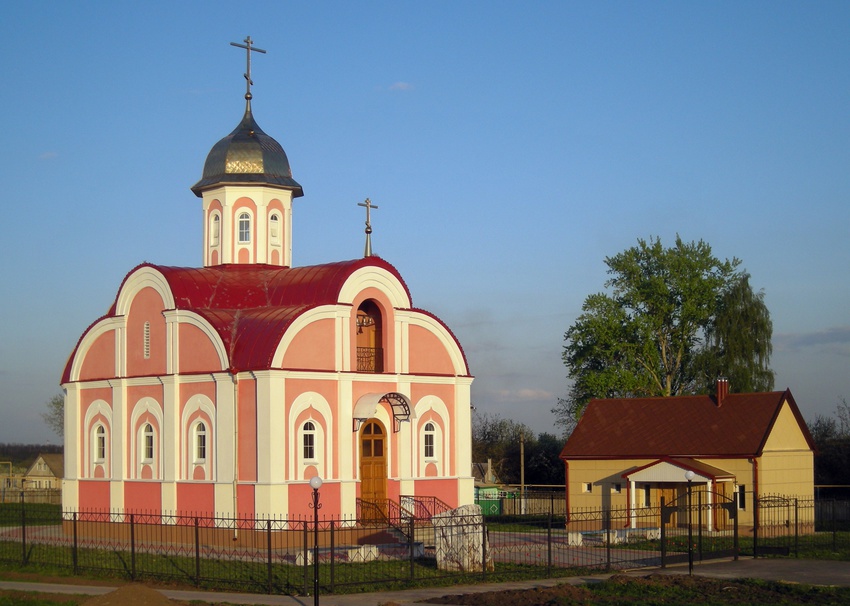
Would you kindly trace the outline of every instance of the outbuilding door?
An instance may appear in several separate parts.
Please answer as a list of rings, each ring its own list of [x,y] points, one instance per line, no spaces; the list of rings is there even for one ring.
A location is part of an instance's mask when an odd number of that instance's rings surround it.
[[[387,437],[385,428],[379,421],[372,419],[363,424],[360,433],[360,462],[361,500],[374,503],[383,509],[387,496]]]

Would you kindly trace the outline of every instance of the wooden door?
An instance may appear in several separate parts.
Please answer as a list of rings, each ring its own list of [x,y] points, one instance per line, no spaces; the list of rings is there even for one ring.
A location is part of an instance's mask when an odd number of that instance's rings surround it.
[[[675,486],[668,484],[660,484],[658,488],[659,497],[663,497],[665,506],[672,506],[676,500],[678,495]],[[678,523],[678,512],[673,512],[669,522],[672,527],[677,527]]]
[[[378,421],[373,419],[366,422],[363,426],[360,433],[360,464],[361,500],[374,503],[384,510],[387,496],[387,443],[385,427]]]

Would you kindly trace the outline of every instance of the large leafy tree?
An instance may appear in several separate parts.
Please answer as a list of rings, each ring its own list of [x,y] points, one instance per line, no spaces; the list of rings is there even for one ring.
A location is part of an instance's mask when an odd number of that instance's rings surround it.
[[[54,396],[45,403],[47,410],[41,414],[44,421],[52,431],[56,433],[59,437],[63,437],[64,433],[64,397],[61,393]]]
[[[659,238],[638,241],[638,245],[605,260],[610,278],[604,283],[610,292],[591,294],[584,302],[581,314],[565,334],[566,343],[562,356],[573,383],[566,398],[560,399],[553,411],[568,431],[577,420],[588,402],[592,398],[667,396],[710,392],[718,375],[732,376],[731,388],[737,391],[756,385],[772,387],[773,374],[768,367],[772,327],[762,293],[752,293],[746,273],[738,271],[739,259],[721,260],[713,256],[710,245],[702,241],[687,243],[677,236],[674,247],[665,248]],[[742,325],[759,327],[756,331],[739,330]]]

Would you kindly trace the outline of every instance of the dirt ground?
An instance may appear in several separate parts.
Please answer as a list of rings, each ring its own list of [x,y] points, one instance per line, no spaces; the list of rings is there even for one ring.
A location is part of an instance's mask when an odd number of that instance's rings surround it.
[[[651,574],[645,577],[618,575],[612,576],[609,582],[617,586],[603,592],[595,592],[583,585],[574,586],[565,583],[554,587],[529,590],[512,590],[460,595],[449,595],[425,601],[432,604],[449,604],[461,606],[560,606],[594,604],[671,604],[692,603],[734,605],[791,604],[836,604],[835,596],[822,595],[819,590],[813,590],[801,601],[798,596],[790,596],[783,586],[737,581],[717,580],[696,576]]]

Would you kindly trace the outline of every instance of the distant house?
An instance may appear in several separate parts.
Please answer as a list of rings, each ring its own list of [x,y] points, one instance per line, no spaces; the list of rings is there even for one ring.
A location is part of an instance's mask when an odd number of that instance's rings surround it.
[[[559,456],[565,463],[567,510],[602,506],[636,510],[658,505],[663,496],[668,504],[687,492],[689,471],[693,489],[704,493],[705,503],[735,500],[739,514],[739,524],[753,525],[752,496],[776,495],[812,499],[814,490],[814,442],[790,391],[761,393],[730,394],[726,380],[720,380],[716,396],[696,396],[592,400]]]
[[[61,489],[64,475],[64,456],[61,454],[51,454],[43,453],[38,455],[35,460],[25,473],[23,480],[25,489]]]

